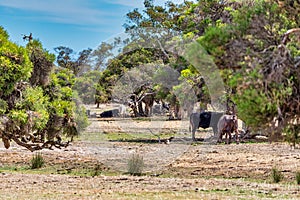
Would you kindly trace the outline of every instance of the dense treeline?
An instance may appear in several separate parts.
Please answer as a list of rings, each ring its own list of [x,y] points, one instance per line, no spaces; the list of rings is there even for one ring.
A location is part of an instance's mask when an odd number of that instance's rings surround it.
[[[163,5],[155,5],[154,0],[145,0],[143,10],[135,9],[127,13],[127,23],[123,25],[128,38],[117,38],[111,43],[102,42],[96,50],[87,49],[76,54],[71,48],[61,46],[56,48],[57,57],[43,48],[41,42],[33,39],[29,40],[26,48],[10,42],[8,33],[1,26],[0,34],[0,136],[6,147],[13,141],[33,151],[38,149],[64,146],[68,144],[62,141],[62,135],[73,136],[86,126],[85,109],[79,105],[79,101],[88,104],[115,101],[128,104],[127,100],[137,104],[135,108],[135,115],[142,114],[137,108],[138,104],[149,97],[168,102],[175,112],[174,116],[179,118],[180,106],[191,112],[191,108],[185,102],[197,102],[201,109],[206,109],[207,104],[217,101],[229,107],[228,103],[235,105],[238,116],[245,121],[253,132],[263,130],[266,134],[280,138],[284,137],[295,144],[298,140],[300,129],[300,19],[300,2],[291,0],[251,0],[239,1],[229,0],[221,1],[215,0],[185,1],[181,4],[176,4],[170,1]],[[191,62],[190,58],[196,55],[197,62]],[[212,80],[223,82],[212,86]],[[121,99],[115,93],[122,95],[126,99]],[[225,91],[220,96],[220,88]],[[131,87],[124,87],[127,83]],[[195,45],[186,47],[191,43]],[[130,85],[130,81],[135,83]]]
[[[113,44],[102,44],[97,51],[110,55],[114,47],[121,43],[125,46],[118,57],[111,59],[100,77],[97,87],[96,102],[105,102],[111,100],[113,88],[118,80],[132,68],[145,64],[164,65],[170,66],[180,74],[179,79],[188,82],[196,94],[197,100],[204,108],[207,103],[211,102],[210,95],[215,91],[208,91],[207,86],[200,71],[183,56],[167,50],[164,43],[169,41],[161,41],[159,45],[151,48],[143,42],[154,44],[158,33],[152,30],[162,29],[160,36],[165,34],[173,40],[180,38],[189,39],[196,42],[203,47],[219,70],[223,80],[226,93],[221,101],[225,102],[232,102],[236,105],[238,114],[253,131],[264,129],[269,136],[281,137],[283,133],[293,140],[297,139],[299,131],[300,100],[300,66],[299,31],[300,19],[299,15],[300,7],[299,1],[286,0],[282,1],[253,0],[245,1],[230,1],[204,0],[193,2],[186,1],[181,4],[175,4],[170,1],[163,6],[155,5],[152,0],[144,0],[144,10],[135,9],[127,14],[127,22],[124,26],[126,30],[131,36],[126,42],[117,38]],[[180,103],[179,97],[172,98],[180,86],[166,89],[158,83],[151,83],[160,98],[174,100],[173,104]]]

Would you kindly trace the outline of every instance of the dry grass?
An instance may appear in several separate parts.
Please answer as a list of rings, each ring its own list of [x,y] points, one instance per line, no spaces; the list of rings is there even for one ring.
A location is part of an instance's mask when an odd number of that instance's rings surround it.
[[[295,182],[295,174],[300,168],[300,149],[292,149],[286,144],[279,143],[269,144],[265,143],[255,144],[248,144],[214,145],[199,142],[195,144],[180,142],[182,138],[186,138],[190,136],[175,130],[187,129],[188,125],[182,125],[180,121],[174,121],[158,123],[166,135],[173,134],[177,139],[168,144],[150,143],[143,140],[129,141],[136,138],[135,132],[141,136],[149,126],[149,121],[140,121],[131,123],[116,121],[101,121],[95,120],[88,131],[84,133],[67,149],[43,150],[42,154],[46,164],[42,169],[30,170],[30,160],[34,154],[13,144],[7,151],[1,143],[0,148],[0,199],[83,199],[272,199],[300,199],[299,185]],[[127,170],[127,162],[133,152],[139,152],[143,157],[145,168],[142,176],[134,176],[124,175]],[[270,173],[273,166],[278,166],[285,177],[283,181],[275,184],[270,179]],[[197,132],[197,137],[204,137],[208,134],[213,134],[208,131]],[[109,141],[107,133],[113,133],[114,141]],[[117,137],[128,137],[126,141]],[[130,132],[131,136],[125,135]]]

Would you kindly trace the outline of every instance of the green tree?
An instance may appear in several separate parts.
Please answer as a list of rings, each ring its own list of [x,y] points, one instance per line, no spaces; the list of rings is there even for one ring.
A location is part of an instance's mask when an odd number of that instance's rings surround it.
[[[111,52],[113,48],[113,45],[108,43],[102,42],[101,45],[98,46],[97,49],[92,52],[92,56],[93,56],[95,61],[94,66],[95,64],[94,70],[96,70],[100,71],[104,70],[105,66],[105,64],[110,56],[113,56],[113,53]]]
[[[73,49],[66,47],[60,46],[53,49],[58,53],[57,58],[57,62],[59,66],[70,70],[73,72],[76,77],[77,77],[86,71],[90,69],[90,65],[89,64],[90,60],[90,55],[92,51],[92,49],[88,49],[81,51],[77,56],[74,52]]]
[[[92,104],[95,102],[96,86],[97,83],[100,77],[101,73],[102,72],[94,70],[85,73],[81,76],[76,78],[73,88],[75,90],[78,92],[78,96],[84,104]]]
[[[232,96],[237,105],[240,115],[252,129],[265,129],[270,136],[275,136],[273,139],[281,138],[285,127],[289,127],[294,126],[295,120],[299,119],[300,111],[296,106],[296,102],[299,97],[299,69],[297,65],[299,54],[299,40],[296,38],[300,31],[297,27],[299,22],[299,16],[288,11],[293,8],[287,6],[286,2],[282,2],[257,1],[256,3],[231,12],[234,27],[230,29],[232,33],[232,37],[226,44],[226,51],[220,57],[225,60],[231,58],[234,63],[230,66],[235,66],[226,78],[231,88],[235,91]],[[289,130],[298,130],[291,127]],[[235,50],[239,46],[239,51]],[[230,64],[229,61],[226,65]]]
[[[299,123],[299,81],[299,22],[299,1],[270,1],[266,0],[250,1],[229,1],[207,0],[192,2],[186,1],[179,5],[169,2],[163,6],[156,6],[153,1],[147,0],[143,2],[145,7],[142,11],[135,9],[127,14],[128,21],[124,26],[126,31],[131,34],[132,38],[126,45],[120,56],[112,60],[100,78],[98,89],[109,99],[114,84],[127,70],[145,63],[152,63],[159,62],[170,65],[181,74],[180,79],[184,79],[195,88],[198,100],[209,102],[209,97],[206,86],[201,80],[201,74],[181,57],[166,51],[164,41],[157,42],[157,39],[162,37],[161,33],[154,32],[162,27],[171,39],[177,40],[175,32],[181,33],[181,37],[197,41],[211,58],[219,69],[225,84],[227,102],[234,101],[238,109],[238,114],[253,130],[264,129],[270,135],[282,136],[283,131],[289,132],[299,129],[293,125]],[[153,86],[158,89],[167,93],[171,90],[166,90],[161,86]],[[159,90],[160,96],[167,98],[168,94],[164,95]],[[147,26],[155,29],[143,31]],[[147,44],[153,44],[153,47],[145,48]],[[280,123],[276,126],[275,118]],[[209,68],[205,63],[201,63],[205,67]],[[182,85],[174,88],[181,89]]]
[[[75,76],[69,69],[54,69],[54,64],[55,56],[42,48],[42,44],[38,41],[33,39],[27,44],[26,48],[17,45],[10,41],[7,33],[1,26],[0,31],[0,91],[0,136],[6,148],[10,148],[10,142],[13,141],[22,146],[32,151],[38,150],[46,148],[66,146],[69,143],[64,143],[61,136],[64,132],[68,137],[78,133],[76,124],[75,105],[73,101],[73,94],[72,87],[75,81]]]
[[[23,80],[25,81],[28,80],[31,74],[33,66],[27,53],[25,48],[17,45],[9,41],[9,34],[5,31],[3,27],[0,27],[0,59],[1,63],[0,74],[1,74],[0,81],[0,98],[7,101],[9,99],[9,95],[13,92],[17,83]]]

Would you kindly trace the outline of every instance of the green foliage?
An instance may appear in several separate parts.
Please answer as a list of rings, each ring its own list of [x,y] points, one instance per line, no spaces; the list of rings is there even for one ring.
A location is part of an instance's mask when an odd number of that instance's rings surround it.
[[[35,111],[38,116],[39,117],[34,117],[33,120],[34,128],[41,129],[45,127],[49,119],[49,110],[48,112],[49,104],[49,98],[46,94],[45,96],[43,89],[41,87],[37,87],[33,88],[29,87],[24,91],[24,99],[17,103],[16,107],[19,109],[23,109],[33,111]]]
[[[277,111],[276,105],[269,101],[269,100],[266,95],[262,92],[257,90],[256,88],[250,87],[239,92],[241,93],[238,94],[233,96],[233,100],[237,105],[238,109],[239,117],[245,121],[245,123],[255,128],[259,128],[259,126],[263,126],[265,124],[270,120],[269,116],[275,116]]]
[[[229,8],[230,13],[233,19],[232,20],[233,25],[235,30],[238,31],[238,34],[245,34],[251,23],[252,12],[251,14],[251,11],[253,10],[248,8],[250,7],[243,7],[238,10],[232,9]]]
[[[269,84],[269,89],[268,91],[264,88],[262,80],[263,79],[257,70],[252,70],[242,76],[238,73],[232,76],[229,82],[231,87],[238,89],[238,92],[232,96],[234,101],[237,105],[240,118],[242,118],[246,123],[254,128],[258,128],[268,124],[272,119],[278,115],[278,108],[284,100],[291,95],[291,87],[284,87],[282,84],[276,83]]]
[[[45,162],[43,157],[41,153],[35,153],[32,158],[30,162],[31,164],[31,169],[38,169],[44,166]]]
[[[108,102],[110,95],[111,97],[110,89],[108,86],[107,89],[105,89],[106,87],[99,84],[97,85],[96,86],[95,102],[98,103],[104,103]]]
[[[0,100],[0,115],[4,114],[5,113],[7,109],[7,105],[6,101],[5,101],[1,99]]]
[[[51,77],[49,88],[48,88],[50,99],[49,105],[51,112],[52,112],[58,116],[63,117],[67,114],[68,116],[72,116],[73,111],[75,107],[75,103],[73,101],[73,92],[71,88],[75,82],[75,77],[73,73],[70,70],[66,69],[60,69],[62,70],[57,70],[56,73],[52,73],[50,79]]]
[[[27,109],[36,111],[43,110],[47,107],[48,97],[43,94],[43,89],[40,87],[30,88],[32,87],[27,87],[23,93],[24,97],[24,98],[22,101],[18,102],[17,106],[18,108],[22,108],[22,107]]]
[[[127,15],[128,22],[125,26],[126,30],[131,30],[133,38],[139,38],[137,46],[130,40],[125,42],[124,54],[112,60],[102,74],[96,87],[96,103],[110,101],[111,92],[119,78],[130,69],[146,63],[158,63],[171,64],[180,74],[179,80],[184,80],[192,86],[200,103],[209,102],[209,96],[207,86],[197,78],[201,76],[197,68],[186,61],[190,58],[195,58],[195,65],[202,66],[204,71],[213,79],[218,76],[211,73],[211,65],[217,66],[220,70],[225,83],[225,88],[229,93],[225,96],[230,98],[237,104],[238,114],[252,129],[257,129],[268,127],[274,118],[279,116],[281,110],[285,119],[295,115],[299,118],[299,111],[295,111],[295,105],[291,102],[296,101],[299,91],[299,72],[294,67],[300,53],[298,35],[293,33],[286,44],[287,52],[282,52],[279,45],[285,32],[293,28],[298,28],[300,23],[298,2],[256,0],[252,1],[231,1],[204,0],[195,2],[186,1],[179,5],[169,2],[164,6],[156,6],[153,1],[145,1],[145,8],[141,11],[135,9]],[[166,28],[167,32],[178,32],[183,34],[183,38],[198,42],[203,48],[201,49],[191,45],[183,58],[171,53],[149,48],[140,48],[152,43],[143,36],[151,37],[151,33],[143,34],[130,28],[143,28],[146,27]],[[173,90],[177,92],[179,101],[183,102],[185,95],[185,85],[176,85],[172,88],[167,88],[158,83],[154,85],[157,97],[171,101],[175,100]],[[122,41],[119,38],[115,44],[104,44],[99,47],[99,51],[109,55],[117,44],[121,45]],[[217,91],[218,85],[210,86],[210,91]],[[177,41],[178,37],[171,38]],[[169,54],[167,59],[164,53]],[[100,57],[101,63],[104,58]],[[149,43],[143,45],[145,41]]]
[[[97,164],[94,168],[92,174],[93,178],[95,176],[99,176],[102,172],[102,166],[99,164]]]
[[[201,36],[197,39],[200,44],[204,47],[207,52],[215,56],[219,56],[223,53],[224,53],[223,45],[227,43],[231,37],[231,34],[227,25],[223,23],[217,23],[217,25],[215,26],[211,26],[207,28],[203,36]]]
[[[79,51],[79,55],[76,55],[73,50],[73,49],[67,47],[61,46],[57,47],[53,49],[58,53],[57,59],[57,62],[59,66],[66,69],[71,70],[73,75],[78,76],[88,68],[90,68],[89,65],[89,57],[92,51],[91,49],[86,49],[80,52]]]
[[[1,75],[0,80],[0,97],[2,93],[7,96],[12,92],[16,83],[22,80],[24,81],[29,78],[33,67],[28,55],[26,49],[13,43],[8,40],[8,35],[4,29],[0,27],[0,72]]]
[[[24,110],[17,110],[13,109],[15,110],[11,110],[9,114],[8,113],[9,118],[13,120],[16,124],[23,124],[27,123],[28,116],[26,112],[26,110],[22,109]]]
[[[77,126],[77,134],[81,132],[90,124],[88,120],[88,115],[87,117],[85,106],[80,103],[78,95],[75,91],[73,96],[75,103],[74,114],[75,122]]]
[[[50,104],[51,109],[52,109],[56,115],[60,117],[64,117],[66,113],[67,114],[71,114],[73,110],[74,104],[73,102],[61,100],[58,99],[53,101]]]
[[[3,41],[4,43],[4,41],[9,39],[9,35],[8,32],[3,28],[5,27],[0,26],[0,31],[1,39],[0,41],[1,43],[0,42],[1,46]]]
[[[297,146],[295,145],[300,143],[300,124],[289,124],[284,128],[285,138],[285,139],[288,143],[292,144],[294,148]]]
[[[289,18],[285,10],[281,7],[282,5],[275,2],[263,1],[256,1],[251,4],[246,3],[236,4],[238,8],[228,4],[225,9],[230,15],[231,19],[225,23],[217,20],[211,25],[206,28],[204,33],[198,40],[214,57],[214,59],[219,68],[228,68],[232,71],[222,71],[222,75],[230,91],[234,93],[229,95],[237,105],[239,117],[243,119],[251,128],[256,129],[268,126],[273,119],[279,115],[279,109],[284,110],[289,99],[296,94],[298,82],[291,73],[289,63],[283,63],[284,60],[290,58],[282,58],[283,55],[277,55],[278,51],[276,48],[283,34],[289,29],[298,26],[293,25],[293,18]],[[291,51],[292,58],[298,55],[299,44],[292,40],[287,46]],[[281,72],[275,70],[276,61],[281,68]],[[284,114],[286,117],[295,115],[293,111],[288,115]],[[216,59],[221,56],[221,60]],[[260,52],[266,51],[266,54]],[[236,69],[237,65],[240,69]],[[277,60],[282,59],[282,62]],[[282,67],[286,65],[286,68]],[[266,80],[268,76],[269,80]]]
[[[72,87],[75,82],[75,70],[78,65],[70,69],[66,69],[57,68],[53,71],[55,55],[44,49],[40,41],[34,39],[28,42],[26,48],[17,45],[10,41],[5,30],[1,26],[0,34],[0,115],[4,114],[8,119],[5,121],[7,129],[3,131],[1,137],[7,148],[10,146],[7,138],[14,136],[14,140],[20,140],[16,142],[32,151],[48,147],[44,147],[41,141],[59,142],[63,147],[64,145],[59,134],[63,131],[68,137],[73,135],[63,130],[68,128],[77,134],[75,118],[80,126],[80,130],[87,126],[87,121],[84,109],[80,106],[76,106],[73,100],[73,92]],[[79,66],[85,65],[90,51],[82,51],[78,60]],[[23,135],[35,134],[29,138]]]
[[[77,78],[74,84],[73,89],[77,91],[80,99],[84,104],[92,104],[95,102],[96,84],[100,77],[101,73],[102,72],[96,71],[90,71]]]
[[[49,50],[43,49],[42,43],[38,40],[33,40],[27,44],[26,48],[32,53],[34,53],[34,51],[39,50],[41,51],[38,53],[42,54],[39,56],[42,56],[48,61],[52,63],[55,61],[55,57],[56,58],[54,54],[53,54],[48,51]]]
[[[274,167],[271,169],[271,177],[273,182],[275,183],[279,183],[284,177],[282,173],[278,168]]]
[[[65,69],[58,69],[55,74],[56,78],[57,77],[56,81],[58,81],[54,84],[60,85],[62,87],[72,87],[74,85],[75,81],[75,76],[72,72],[71,70]]]
[[[110,56],[113,56],[113,53],[111,52],[113,48],[113,46],[114,45],[103,42],[102,42],[100,46],[92,52],[92,55],[95,59],[95,65],[94,70],[99,70],[99,71],[104,69],[105,67],[105,63]]]
[[[128,173],[132,175],[141,175],[143,170],[144,165],[144,161],[142,156],[138,154],[133,154],[129,160],[128,161]]]
[[[65,100],[69,101],[72,100],[73,92],[72,88],[68,87],[61,87],[61,89],[62,99]]]

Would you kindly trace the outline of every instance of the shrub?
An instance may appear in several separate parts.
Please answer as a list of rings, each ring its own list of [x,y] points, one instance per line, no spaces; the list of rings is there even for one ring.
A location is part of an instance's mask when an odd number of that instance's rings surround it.
[[[41,153],[37,153],[32,157],[31,162],[31,169],[36,169],[40,168],[44,166],[45,162]]]
[[[271,176],[274,183],[278,183],[279,182],[283,179],[283,175],[281,171],[280,171],[275,167],[273,167],[271,172]]]
[[[300,125],[298,124],[290,124],[285,127],[284,132],[286,133],[285,136],[286,141],[290,144],[295,148],[296,148],[296,144],[299,144],[300,142]]]
[[[96,176],[100,175],[102,170],[101,165],[99,164],[97,164],[93,170],[92,175],[93,177]]]
[[[297,184],[299,185],[300,183],[300,171],[297,171],[295,176]]]
[[[133,154],[129,160],[128,161],[128,173],[132,175],[141,175],[143,170],[144,164],[144,162],[143,157],[138,154]]]

